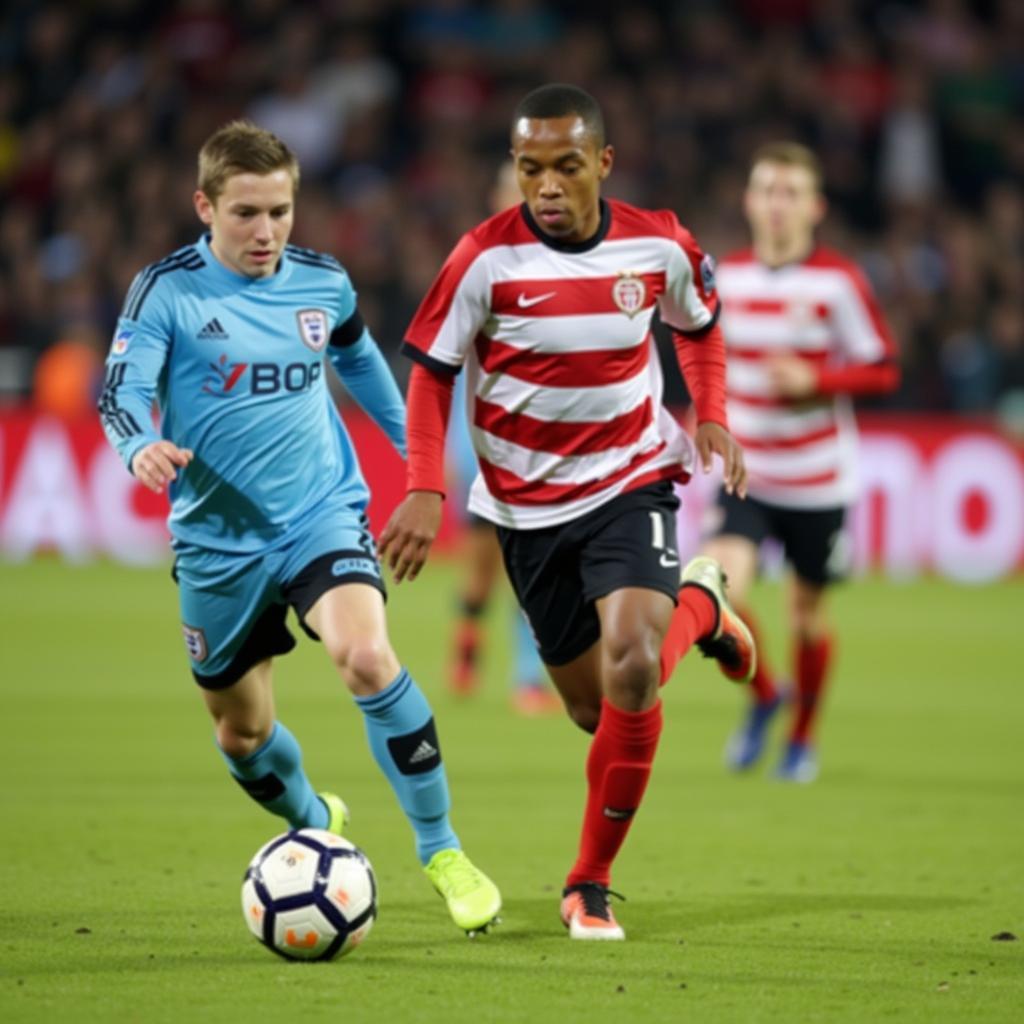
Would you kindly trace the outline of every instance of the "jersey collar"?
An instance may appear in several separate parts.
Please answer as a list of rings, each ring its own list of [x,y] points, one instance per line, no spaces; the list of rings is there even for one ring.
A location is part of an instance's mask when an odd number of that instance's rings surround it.
[[[256,289],[275,288],[290,275],[292,264],[287,257],[287,252],[283,253],[275,273],[266,277],[255,278],[240,274],[224,265],[213,252],[210,245],[211,233],[205,231],[195,245],[213,274],[223,280],[238,286],[244,286]]]
[[[818,241],[813,241],[809,250],[783,263],[773,265],[769,265],[758,257],[756,251],[752,249],[754,253],[755,258],[760,265],[770,273],[780,272],[791,268],[805,265],[812,261],[818,252],[819,246]]]
[[[545,233],[532,216],[526,203],[521,204],[521,212],[526,225],[539,241],[549,248],[566,253],[582,253],[590,251],[602,242],[608,233],[611,225],[611,211],[609,205],[601,198],[600,202],[600,218],[598,230],[594,235],[584,241],[571,243],[561,241]]]

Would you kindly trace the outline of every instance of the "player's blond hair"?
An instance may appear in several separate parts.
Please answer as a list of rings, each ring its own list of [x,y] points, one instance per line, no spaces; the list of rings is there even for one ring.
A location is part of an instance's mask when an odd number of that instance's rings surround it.
[[[760,146],[753,155],[750,165],[751,171],[761,163],[768,163],[785,166],[794,166],[806,169],[811,175],[814,187],[819,192],[823,190],[824,178],[821,162],[815,153],[808,147],[796,142],[788,141],[773,141]]]
[[[198,162],[198,187],[211,202],[216,202],[230,177],[239,173],[269,174],[282,169],[286,170],[292,179],[293,191],[297,191],[300,177],[298,160],[285,143],[272,133],[247,120],[239,119],[224,125],[208,138],[199,151]]]

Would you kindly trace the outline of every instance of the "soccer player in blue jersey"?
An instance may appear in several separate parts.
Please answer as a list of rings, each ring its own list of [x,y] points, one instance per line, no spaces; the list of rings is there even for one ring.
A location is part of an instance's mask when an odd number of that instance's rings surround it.
[[[423,694],[396,657],[387,635],[381,573],[365,513],[369,495],[349,436],[328,395],[325,361],[404,456],[406,412],[396,383],[357,309],[354,291],[341,265],[330,256],[288,245],[300,168],[280,139],[248,122],[236,121],[213,133],[200,150],[195,210],[208,231],[197,242],[140,271],[128,292],[110,352],[99,412],[107,436],[135,477],[153,492],[169,489],[171,531],[184,637],[195,681],[215,724],[216,740],[231,774],[252,798],[295,828],[318,827],[342,833],[348,809],[334,793],[315,793],[303,769],[299,743],[274,714],[272,659],[296,645],[284,621],[290,605],[306,633],[321,641],[364,717],[370,747],[415,832],[417,853],[432,884],[441,893],[456,924],[471,933],[486,928],[500,910],[499,890],[465,856],[449,821],[449,793],[432,712]],[[162,414],[159,434],[150,419],[154,396]]]

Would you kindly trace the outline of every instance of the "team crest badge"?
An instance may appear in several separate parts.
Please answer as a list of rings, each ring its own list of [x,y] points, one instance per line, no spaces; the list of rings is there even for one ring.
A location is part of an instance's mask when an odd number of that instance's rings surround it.
[[[706,296],[714,292],[716,284],[715,279],[715,262],[713,258],[710,254],[704,254],[700,263],[701,285]]]
[[[127,350],[134,332],[127,329],[123,329],[116,333],[111,346],[111,354],[115,356],[123,355]]]
[[[646,296],[646,286],[642,278],[635,272],[621,272],[612,288],[612,297],[617,307],[625,314],[631,318],[643,309]]]
[[[296,312],[301,338],[304,344],[315,352],[321,351],[327,343],[329,336],[327,315],[324,311],[317,309],[304,309]]]
[[[205,635],[202,629],[193,627],[183,623],[182,628],[185,643],[189,657],[195,662],[200,663],[206,659],[208,651]]]

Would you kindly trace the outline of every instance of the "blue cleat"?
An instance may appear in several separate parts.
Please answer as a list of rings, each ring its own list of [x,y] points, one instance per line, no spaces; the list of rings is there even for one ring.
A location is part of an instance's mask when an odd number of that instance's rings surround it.
[[[753,767],[762,755],[769,726],[783,702],[782,695],[777,695],[771,701],[756,701],[750,706],[740,727],[730,738],[726,746],[725,757],[727,766],[735,771],[744,771]]]
[[[818,762],[814,749],[808,744],[791,741],[787,745],[781,761],[776,770],[775,776],[778,780],[805,784],[813,782],[817,778],[819,770]]]

